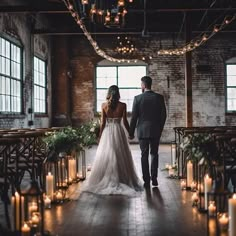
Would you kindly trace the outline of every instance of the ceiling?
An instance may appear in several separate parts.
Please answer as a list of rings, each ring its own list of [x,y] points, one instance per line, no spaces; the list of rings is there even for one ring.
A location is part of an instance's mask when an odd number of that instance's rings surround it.
[[[144,37],[164,33],[166,32],[179,34],[185,31],[186,22],[189,22],[192,31],[196,33],[209,30],[216,24],[220,24],[226,16],[232,16],[236,14],[236,0],[133,0],[133,3],[128,4],[127,8],[128,12],[126,16],[125,25],[120,28],[110,28],[106,27],[102,24],[97,24],[93,23],[85,17],[84,22],[91,34],[129,34],[140,35]],[[49,27],[42,22],[38,22],[34,30],[34,33],[39,34],[47,34],[51,35],[60,34],[82,34],[82,32],[65,6],[62,0],[17,0],[13,1],[5,0],[0,0],[0,12],[5,12],[21,14],[22,13],[27,13],[44,15],[48,19],[50,23]],[[225,32],[236,32],[236,20],[235,20],[223,30]],[[80,4],[80,0],[72,0],[74,4],[80,9]],[[104,0],[104,2],[109,2],[109,4],[114,4],[115,0]],[[79,10],[81,16],[83,11]]]

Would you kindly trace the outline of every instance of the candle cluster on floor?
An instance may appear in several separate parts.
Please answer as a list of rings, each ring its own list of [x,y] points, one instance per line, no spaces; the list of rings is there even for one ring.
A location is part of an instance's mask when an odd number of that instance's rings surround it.
[[[192,166],[191,162],[187,162],[187,180],[183,179],[180,182],[180,186],[182,191],[186,190],[190,190],[193,192],[191,198],[192,206],[201,209],[200,203],[200,199],[203,198],[202,204],[204,209],[202,212],[207,213],[209,232],[219,233],[222,232],[226,232],[230,236],[236,236],[236,192],[228,199],[228,211],[224,212],[218,211],[216,202],[212,200],[212,197],[217,200],[216,193],[214,193],[213,188],[213,181],[209,174],[204,175],[204,183],[199,183],[195,182],[193,176]],[[200,197],[199,192],[202,193]],[[221,192],[217,194],[222,194]],[[190,181],[192,181],[191,183],[190,185]]]
[[[77,183],[82,180],[86,179],[86,172],[91,170],[91,163],[87,167],[86,164],[85,151],[81,151],[80,153],[76,153],[72,156],[65,155],[58,160],[51,161],[50,163],[45,162],[44,169],[44,180],[43,188],[36,180],[32,180],[27,188],[14,193],[11,200],[12,213],[13,227],[13,231],[22,236],[39,235],[45,235],[44,226],[44,214],[45,210],[49,210],[52,208],[52,204],[60,204],[67,200],[66,195],[68,187],[74,183]]]

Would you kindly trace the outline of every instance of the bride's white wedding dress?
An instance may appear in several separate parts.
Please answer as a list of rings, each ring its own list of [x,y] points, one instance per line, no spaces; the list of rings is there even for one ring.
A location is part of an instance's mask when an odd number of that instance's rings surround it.
[[[135,196],[137,192],[141,191],[143,189],[141,183],[141,182],[137,176],[133,162],[131,153],[125,132],[121,124],[121,118],[107,118],[106,125],[104,129],[98,146],[94,163],[92,168],[91,173],[82,191],[92,192],[92,193],[108,195],[122,195]]]

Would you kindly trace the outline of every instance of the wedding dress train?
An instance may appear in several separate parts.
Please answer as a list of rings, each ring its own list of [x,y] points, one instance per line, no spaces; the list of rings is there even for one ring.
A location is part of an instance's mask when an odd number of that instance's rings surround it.
[[[107,118],[106,125],[104,129],[97,149],[96,156],[89,178],[82,191],[92,192],[92,193],[108,195],[123,195],[134,196],[143,189],[141,183],[141,182],[137,176],[133,162],[131,153],[125,132],[121,124],[121,118]]]

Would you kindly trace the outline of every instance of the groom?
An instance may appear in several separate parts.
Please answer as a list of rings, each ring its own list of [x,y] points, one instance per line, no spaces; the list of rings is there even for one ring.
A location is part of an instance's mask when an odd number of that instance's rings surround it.
[[[160,137],[165,123],[166,117],[166,109],[163,95],[156,93],[151,90],[152,83],[152,79],[148,76],[141,77],[141,87],[143,93],[134,97],[131,121],[130,124],[129,138],[132,139],[134,138],[134,133],[137,123],[137,134],[141,151],[141,161],[143,178],[145,187],[150,187],[150,180],[152,180],[152,186],[158,186],[157,176],[158,172],[158,153]],[[149,157],[149,149],[150,147],[151,163],[151,175],[150,177],[148,155]]]

